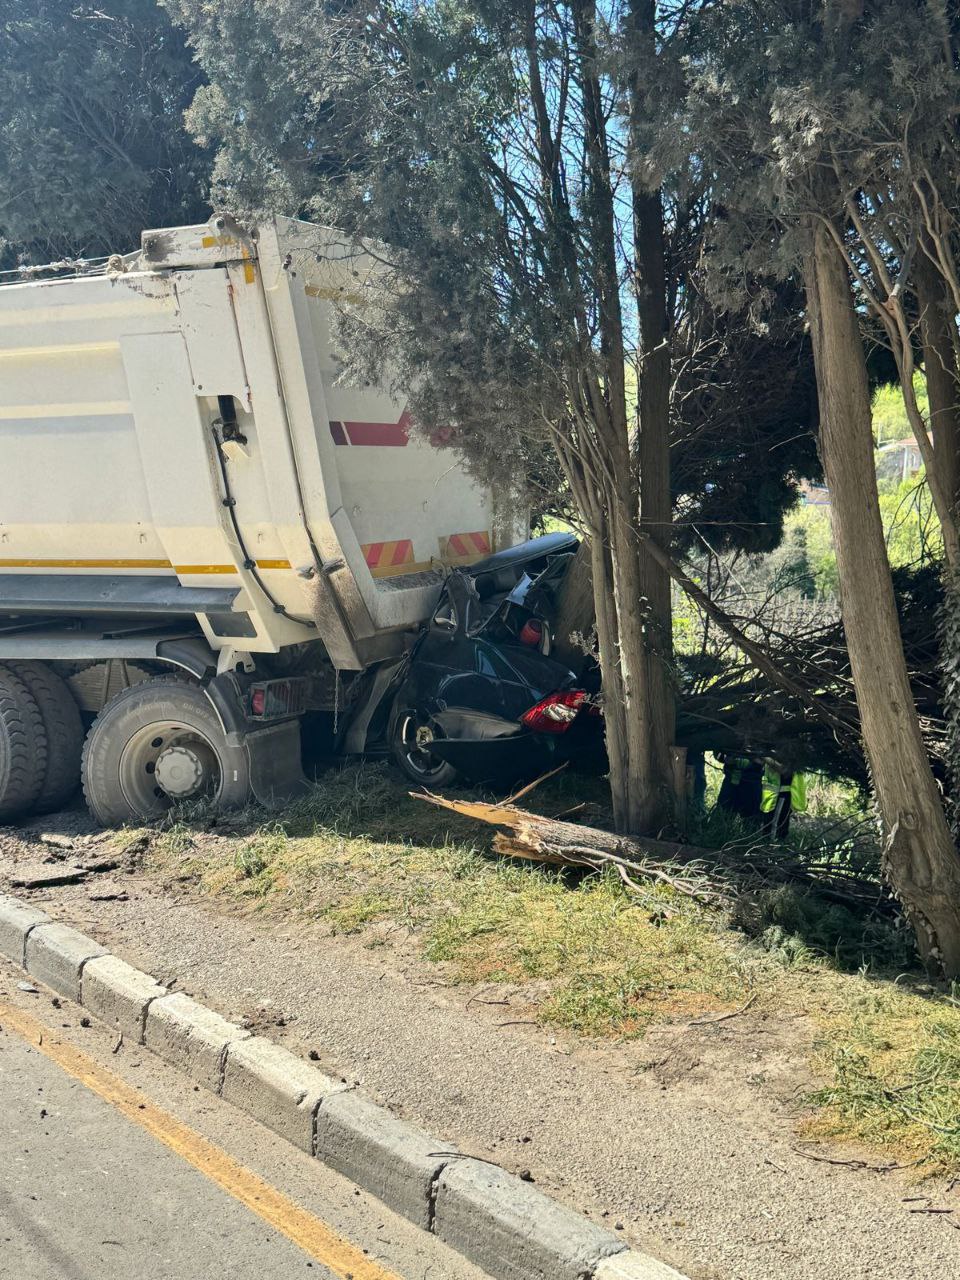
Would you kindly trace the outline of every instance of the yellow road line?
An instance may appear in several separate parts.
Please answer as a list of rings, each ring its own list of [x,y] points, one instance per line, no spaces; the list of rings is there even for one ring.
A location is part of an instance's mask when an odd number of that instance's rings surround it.
[[[376,1263],[322,1222],[221,1150],[70,1044],[57,1038],[57,1032],[20,1009],[0,1002],[0,1028],[15,1033],[131,1121],[141,1127],[342,1280],[400,1280],[396,1275]]]

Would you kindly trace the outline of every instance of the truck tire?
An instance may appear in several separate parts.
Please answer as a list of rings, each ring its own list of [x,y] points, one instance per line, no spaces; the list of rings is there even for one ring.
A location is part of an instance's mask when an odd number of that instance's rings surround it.
[[[121,691],[100,711],[84,743],[81,775],[87,804],[96,820],[103,826],[146,823],[162,817],[177,802],[202,801],[220,808],[240,808],[250,800],[249,764],[244,747],[230,744],[214,710],[201,687],[178,675],[155,677]]]
[[[80,770],[84,731],[78,706],[64,681],[50,668],[41,662],[9,661],[2,664],[23,683],[36,703],[42,720],[47,742],[47,759],[45,775],[38,795],[33,806],[35,813],[49,813],[61,808],[79,788]]]
[[[0,666],[0,821],[24,814],[30,810],[40,793],[45,777],[47,758],[47,740],[42,718],[36,702],[23,682],[9,670]]]

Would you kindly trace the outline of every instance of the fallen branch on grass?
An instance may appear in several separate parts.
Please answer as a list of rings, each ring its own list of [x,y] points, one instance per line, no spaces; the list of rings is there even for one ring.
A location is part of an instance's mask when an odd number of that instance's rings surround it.
[[[662,884],[705,905],[717,907],[731,904],[735,896],[729,886],[709,876],[703,859],[711,857],[706,851],[665,841],[636,839],[522,810],[512,803],[493,804],[477,801],[450,799],[430,793],[410,793],[413,797],[491,825],[509,828],[510,835],[500,832],[493,838],[495,852],[519,859],[561,866],[583,866],[599,871],[614,867],[626,887],[638,889],[638,879]]]
[[[727,845],[718,850],[708,850],[685,844],[650,838],[631,837],[521,809],[514,801],[529,794],[541,779],[500,803],[448,798],[428,792],[411,792],[411,797],[489,825],[507,829],[494,835],[493,849],[501,855],[558,866],[579,866],[599,871],[614,870],[627,888],[639,892],[642,886],[663,885],[710,908],[729,908],[777,886],[792,886],[870,914],[886,906],[878,881],[838,866],[822,865],[818,854],[806,859],[795,849],[762,841]]]

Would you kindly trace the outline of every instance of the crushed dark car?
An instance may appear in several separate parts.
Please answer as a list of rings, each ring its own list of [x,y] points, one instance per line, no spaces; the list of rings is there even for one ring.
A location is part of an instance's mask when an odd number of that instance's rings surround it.
[[[462,777],[471,781],[517,779],[569,762],[593,772],[606,768],[597,676],[579,676],[552,655],[551,622],[559,586],[579,543],[575,536],[557,532],[510,548],[448,575],[432,617],[410,650],[393,702],[388,725],[388,742],[394,759],[409,779],[430,787],[443,787]]]

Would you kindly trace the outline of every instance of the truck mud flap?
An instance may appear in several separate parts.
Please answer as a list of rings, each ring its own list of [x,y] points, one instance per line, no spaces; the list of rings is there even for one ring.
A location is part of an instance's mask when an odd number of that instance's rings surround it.
[[[300,747],[300,720],[286,720],[243,735],[243,743],[249,759],[251,789],[256,800],[267,808],[277,808],[289,801],[303,795],[308,790],[309,784],[302,770]]]

